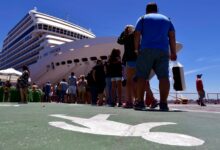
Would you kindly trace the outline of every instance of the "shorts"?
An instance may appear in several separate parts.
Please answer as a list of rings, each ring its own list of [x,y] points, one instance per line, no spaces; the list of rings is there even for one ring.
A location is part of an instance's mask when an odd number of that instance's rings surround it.
[[[86,91],[86,87],[80,87],[79,85],[78,90],[78,92],[81,93],[85,93]]]
[[[145,79],[148,80],[149,80],[149,76],[152,70],[153,69],[159,80],[163,78],[169,78],[169,53],[158,49],[142,49],[137,59],[136,66],[136,77],[140,77]]]
[[[126,67],[133,68],[137,67],[136,66],[136,61],[127,61],[126,63]]]
[[[201,99],[205,98],[205,91],[198,91],[199,99]]]
[[[113,77],[112,76],[111,81],[122,81],[122,77]]]
[[[68,90],[68,94],[76,95],[76,86],[69,86]]]

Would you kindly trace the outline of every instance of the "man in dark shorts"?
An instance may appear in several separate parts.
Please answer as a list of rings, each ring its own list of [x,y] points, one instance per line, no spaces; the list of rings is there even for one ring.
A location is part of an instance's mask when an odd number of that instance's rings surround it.
[[[137,89],[137,100],[134,105],[134,110],[140,110],[145,109],[144,100],[143,102],[144,96],[144,92],[146,80],[148,80],[149,75],[151,70],[153,69],[159,81],[160,101],[159,107],[161,111],[167,111],[169,110],[167,102],[167,98],[169,93],[170,85],[169,78],[169,45],[171,54],[170,59],[173,61],[177,60],[176,49],[175,30],[173,25],[169,18],[163,15],[158,13],[157,4],[155,3],[149,3],[146,8],[146,14],[138,19],[135,30],[135,50],[138,55],[136,67]]]

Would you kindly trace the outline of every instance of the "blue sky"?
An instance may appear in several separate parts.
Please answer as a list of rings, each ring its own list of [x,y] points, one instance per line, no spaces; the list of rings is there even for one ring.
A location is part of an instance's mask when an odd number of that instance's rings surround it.
[[[187,91],[192,92],[196,92],[195,85],[195,78],[196,74],[201,73],[203,74],[203,79],[205,90],[208,92],[220,92],[220,46],[219,42],[220,30],[220,1],[218,0],[156,0],[159,8],[159,12],[170,17],[175,27],[177,40],[182,43],[184,47],[178,55],[178,59],[184,66]],[[100,0],[26,0],[2,0],[0,7],[0,25],[1,29],[0,40],[0,45],[1,45],[7,33],[20,19],[26,15],[28,11],[36,6],[38,11],[52,15],[60,18],[69,20],[69,21],[91,30],[99,37],[102,36],[118,36],[126,24],[131,24],[135,25],[137,18],[145,13],[145,6],[150,1],[140,0],[110,0],[108,1]],[[157,88],[157,81],[155,78],[151,81],[152,87]]]

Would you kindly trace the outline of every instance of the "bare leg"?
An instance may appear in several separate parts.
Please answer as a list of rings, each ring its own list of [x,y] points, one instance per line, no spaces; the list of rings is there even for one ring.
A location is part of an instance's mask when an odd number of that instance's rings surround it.
[[[26,104],[28,101],[28,88],[25,88],[24,90],[25,102]]]
[[[116,103],[116,99],[115,101],[116,95],[116,81],[112,81],[112,90],[111,88],[112,101],[114,103]]]
[[[24,103],[24,94],[22,93],[24,93],[22,88],[20,88],[20,93],[21,103]]]
[[[143,101],[144,99],[144,94],[146,83],[145,85],[146,82],[144,78],[138,78],[137,83],[137,100],[139,101]]]
[[[122,84],[121,80],[119,81],[117,81],[117,87],[118,99],[118,103],[120,107],[122,105],[121,101],[122,97]]]
[[[167,103],[167,100],[169,93],[170,88],[170,84],[169,79],[165,78],[161,79],[159,81],[160,98],[160,102],[163,103]]]
[[[138,97],[137,96],[135,84],[133,80],[133,78],[135,74],[135,68],[128,67],[127,69],[126,67],[126,75],[127,79],[126,88],[126,98],[127,102],[131,102],[132,103],[134,98]]]

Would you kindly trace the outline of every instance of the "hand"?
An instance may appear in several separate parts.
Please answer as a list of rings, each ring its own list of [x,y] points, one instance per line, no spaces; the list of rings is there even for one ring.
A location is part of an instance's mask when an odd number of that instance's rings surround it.
[[[139,50],[136,50],[134,51],[137,56],[139,55]]]
[[[171,61],[176,61],[177,60],[177,56],[176,53],[171,53],[170,57]]]

